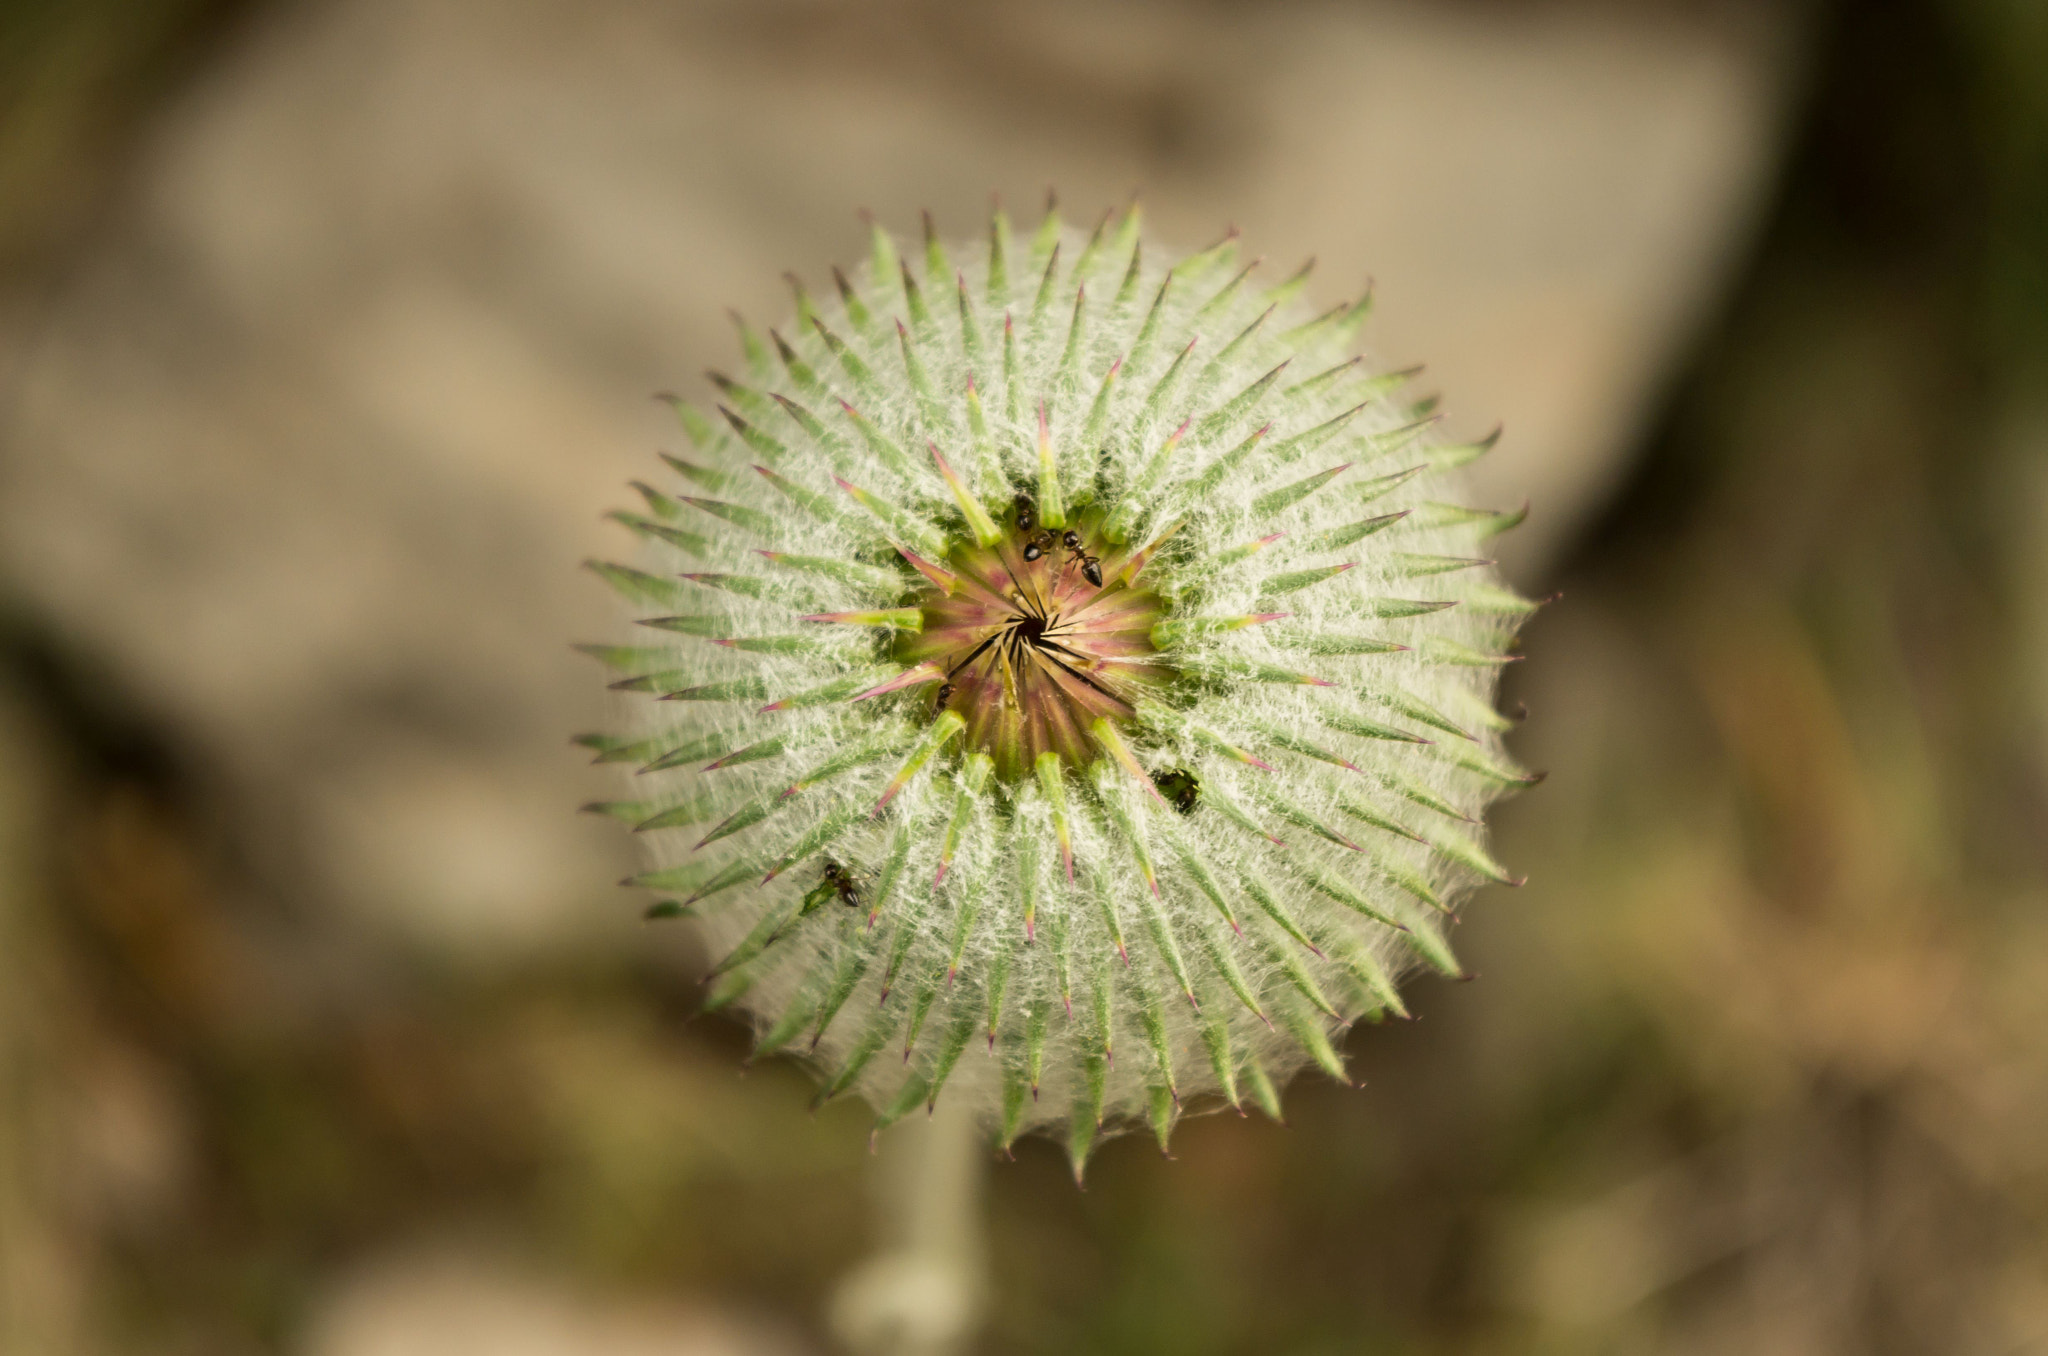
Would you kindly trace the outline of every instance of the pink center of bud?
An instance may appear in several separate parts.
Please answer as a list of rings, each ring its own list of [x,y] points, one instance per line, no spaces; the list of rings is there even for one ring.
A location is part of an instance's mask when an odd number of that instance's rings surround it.
[[[934,666],[945,674],[933,699],[933,714],[949,708],[965,718],[967,745],[990,753],[1002,777],[1027,777],[1039,754],[1050,749],[1080,767],[1099,754],[1089,729],[1101,717],[1118,724],[1130,718],[1139,695],[1170,680],[1173,671],[1157,661],[1150,630],[1162,619],[1159,598],[1136,583],[1131,550],[1111,547],[1097,534],[1097,515],[1090,514],[1065,529],[1007,529],[994,547],[960,546],[947,559],[954,578],[949,592],[934,586],[922,600],[923,630],[905,642],[901,658]]]

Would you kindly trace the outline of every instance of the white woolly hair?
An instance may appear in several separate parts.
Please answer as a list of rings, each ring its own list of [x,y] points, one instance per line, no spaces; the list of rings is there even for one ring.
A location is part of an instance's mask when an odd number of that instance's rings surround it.
[[[1077,1175],[1101,1133],[1148,1119],[1162,1142],[1183,1110],[1254,1100],[1277,1115],[1277,1089],[1304,1062],[1344,1076],[1332,1038],[1357,1019],[1406,1014],[1394,981],[1415,962],[1459,974],[1444,937],[1454,902],[1477,881],[1509,879],[1482,847],[1481,810],[1529,777],[1504,757],[1493,696],[1503,651],[1532,605],[1501,586],[1482,546],[1517,515],[1461,508],[1455,470],[1491,443],[1445,444],[1403,383],[1350,355],[1366,301],[1311,315],[1297,300],[1307,272],[1262,289],[1233,239],[1174,263],[1140,241],[1136,208],[1085,236],[1051,215],[1028,243],[997,213],[987,247],[946,249],[929,230],[917,267],[877,228],[871,261],[825,305],[798,289],[796,318],[765,343],[741,322],[746,381],[720,377],[722,426],[676,401],[694,449],[639,489],[647,511],[614,515],[643,540],[638,567],[592,564],[640,613],[633,643],[589,647],[635,694],[630,735],[582,737],[604,759],[638,766],[634,799],[597,806],[641,829],[656,866],[635,881],[666,893],[650,916],[690,915],[718,961],[708,1003],[751,1012],[761,1052],[790,1051],[818,1068],[825,1098],[856,1090],[889,1122],[944,1096],[970,1101],[1004,1146],[1031,1129],[1065,1130]],[[991,523],[1009,535],[1018,494],[1135,546],[1158,542],[1141,573],[1164,612],[1151,637],[1170,672],[1087,763],[1000,774],[934,709],[930,684],[854,699],[906,673],[901,635],[936,591],[903,552],[939,567]],[[802,620],[839,613],[884,613],[871,625]]]

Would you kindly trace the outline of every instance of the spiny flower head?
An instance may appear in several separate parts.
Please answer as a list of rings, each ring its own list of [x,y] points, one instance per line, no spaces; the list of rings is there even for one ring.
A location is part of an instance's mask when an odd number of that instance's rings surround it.
[[[1262,287],[1234,238],[1175,262],[1145,249],[1136,207],[1083,236],[1049,213],[1030,241],[1016,241],[998,209],[985,247],[947,249],[930,226],[914,259],[876,227],[870,263],[821,302],[794,280],[795,317],[763,338],[739,321],[743,375],[715,374],[716,418],[674,401],[691,445],[618,521],[643,540],[638,563],[591,566],[639,610],[635,643],[587,646],[637,699],[629,735],[582,737],[604,760],[636,765],[635,798],[596,806],[643,833],[657,864],[633,882],[665,892],[651,916],[693,916],[718,956],[706,1005],[751,1012],[761,1053],[794,1050],[819,1068],[823,1100],[857,1090],[889,1123],[944,1096],[970,1099],[1005,1146],[1029,1129],[1063,1130],[1078,1174],[1104,1128],[1146,1119],[1161,1142],[1190,1103],[1254,1101],[1277,1116],[1277,1086],[1306,1061],[1344,1077],[1332,1037],[1355,1019],[1406,1014],[1394,981],[1413,961],[1459,974],[1443,934],[1460,891],[1507,875],[1483,848],[1477,816],[1492,798],[1531,779],[1503,757],[1492,695],[1507,644],[1532,605],[1499,585],[1481,542],[1520,517],[1458,506],[1453,470],[1488,447],[1440,441],[1431,410],[1350,353],[1367,299],[1311,315],[1296,302],[1309,270]]]

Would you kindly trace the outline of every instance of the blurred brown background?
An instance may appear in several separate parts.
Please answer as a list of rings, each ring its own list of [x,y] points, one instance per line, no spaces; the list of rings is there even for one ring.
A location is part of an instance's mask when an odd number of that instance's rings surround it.
[[[1532,712],[1516,751],[1552,777],[1500,816],[1501,851],[1532,883],[1476,897],[1460,934],[1478,983],[1418,982],[1416,1022],[1352,1034],[1358,1092],[1303,1079],[1284,1128],[1224,1115],[1184,1126],[1168,1163],[1135,1137],[1102,1152],[1080,1194],[1049,1144],[994,1169],[988,1201],[996,1292],[983,1347],[993,1353],[2018,1353],[2048,1350],[2048,66],[2048,10],[2027,0],[1843,0],[1830,4],[1512,0],[996,5],[506,0],[6,0],[0,33],[0,1352],[612,1355],[826,1351],[824,1296],[867,1246],[865,1115],[848,1105],[812,1118],[797,1069],[741,1069],[742,1032],[691,1017],[702,958],[614,887],[631,845],[569,811],[603,784],[564,739],[601,718],[601,684],[566,647],[607,605],[575,562],[615,546],[596,517],[669,434],[647,395],[727,360],[726,305],[775,319],[781,274],[859,257],[863,205],[902,231],[928,206],[952,234],[975,235],[992,189],[1025,213],[1052,182],[1077,219],[1141,192],[1154,234],[1191,248],[1234,221],[1278,270],[1316,252],[1325,297],[1377,277],[1373,347],[1390,366],[1426,360],[1454,433],[1508,426],[1473,493],[1537,506],[1503,557],[1525,591],[1564,594],[1532,627],[1506,699]]]

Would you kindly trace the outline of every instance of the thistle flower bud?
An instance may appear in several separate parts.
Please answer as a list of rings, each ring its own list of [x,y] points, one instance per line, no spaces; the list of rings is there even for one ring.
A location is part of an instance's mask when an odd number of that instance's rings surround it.
[[[1370,298],[1309,315],[1295,300],[1308,271],[1262,288],[1234,238],[1174,262],[1145,247],[1135,208],[1083,235],[1048,217],[1021,242],[998,210],[986,246],[905,248],[877,227],[869,264],[826,300],[798,288],[796,319],[762,338],[741,322],[743,371],[719,375],[716,416],[674,401],[690,446],[618,521],[642,539],[639,563],[591,566],[639,611],[635,642],[587,647],[635,698],[629,735],[582,737],[602,760],[637,766],[634,798],[596,806],[642,833],[656,864],[634,882],[663,892],[650,916],[691,916],[716,954],[706,1004],[751,1012],[760,1053],[794,1051],[820,1071],[822,1100],[857,1091],[887,1123],[949,1097],[970,1101],[1004,1146],[1031,1129],[1064,1133],[1078,1174],[1103,1130],[1147,1121],[1162,1145],[1186,1108],[1251,1100],[1277,1116],[1279,1086],[1305,1062],[1345,1077],[1333,1037],[1355,1019],[1406,1014],[1395,980],[1414,962],[1459,974],[1444,934],[1461,891],[1509,876],[1484,849],[1478,816],[1490,800],[1532,779],[1504,757],[1492,695],[1507,644],[1533,605],[1500,586],[1482,544],[1521,516],[1459,507],[1453,471],[1491,443],[1445,443],[1399,373],[1379,374],[1349,353]]]

